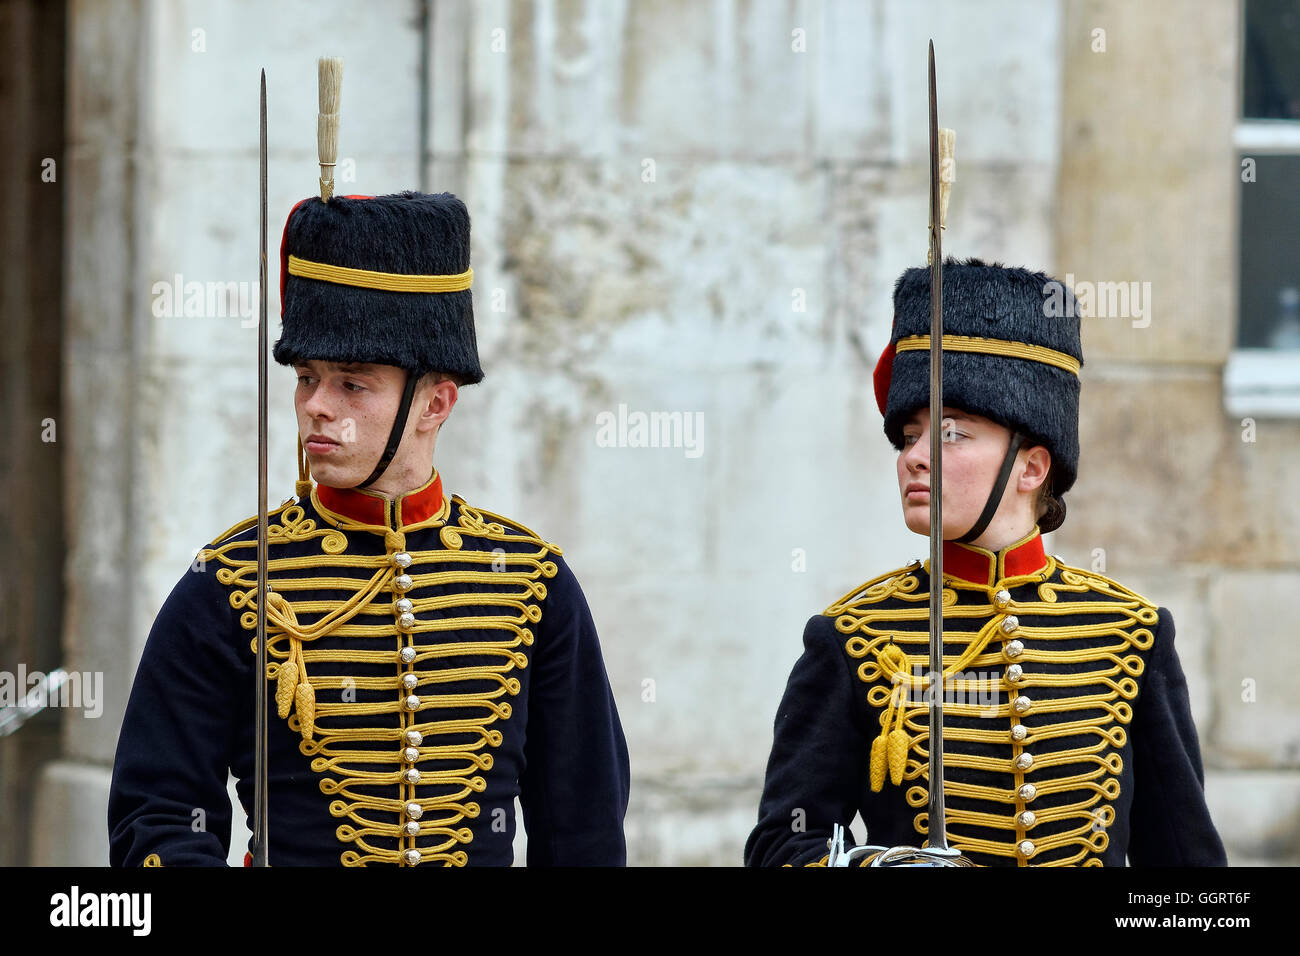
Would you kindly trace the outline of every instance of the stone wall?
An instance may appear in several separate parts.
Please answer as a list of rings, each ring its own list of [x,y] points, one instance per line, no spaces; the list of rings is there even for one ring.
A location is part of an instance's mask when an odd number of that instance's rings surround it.
[[[1067,4],[1056,272],[1086,281],[1150,283],[1149,315],[1085,319],[1081,472],[1058,545],[1082,564],[1101,560],[1108,574],[1172,610],[1206,767],[1207,796],[1233,863],[1300,863],[1300,719],[1293,677],[1300,658],[1284,608],[1285,595],[1300,584],[1300,511],[1286,491],[1300,479],[1300,423],[1292,419],[1243,420],[1224,411],[1223,369],[1236,340],[1237,189],[1242,188],[1232,132],[1239,115],[1239,12],[1236,3],[1199,4],[1195,23],[1169,17],[1161,6],[1106,1]],[[1106,52],[1094,51],[1094,30],[1105,30]]]

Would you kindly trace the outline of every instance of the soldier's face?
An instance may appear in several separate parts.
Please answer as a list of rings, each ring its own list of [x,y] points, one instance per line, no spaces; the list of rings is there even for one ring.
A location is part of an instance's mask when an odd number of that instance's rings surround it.
[[[368,477],[384,450],[405,385],[405,372],[393,366],[371,363],[348,365],[317,361],[294,366],[298,376],[295,403],[300,434],[313,477],[322,484],[343,488],[353,487]]]
[[[990,493],[1010,440],[1008,429],[986,418],[968,413],[958,408],[944,406],[942,431],[943,473],[942,523],[945,540],[962,537],[976,522]],[[915,411],[904,428],[904,447],[898,456],[897,471],[904,518],[909,530],[928,536],[930,525],[930,432],[928,407]],[[999,513],[1018,504],[1017,469],[1023,470],[1022,451],[1007,483]]]

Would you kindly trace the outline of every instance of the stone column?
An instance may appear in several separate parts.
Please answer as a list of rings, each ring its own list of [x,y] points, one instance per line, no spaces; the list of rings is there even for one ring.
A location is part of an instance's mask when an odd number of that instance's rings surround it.
[[[346,58],[339,184],[349,192],[383,192],[417,185],[420,38],[410,1],[392,0],[360,6],[339,0],[304,7],[253,2],[103,3],[76,0],[69,4],[64,378],[66,423],[61,422],[67,514],[63,647],[68,666],[105,676],[104,713],[95,720],[64,714],[63,759],[42,775],[32,858],[41,863],[97,865],[107,862],[106,797],[118,732],[139,656],[157,610],[200,548],[225,528],[256,512],[256,317],[258,266],[258,70],[268,70],[271,260],[291,204],[315,190],[316,57],[337,54]],[[292,494],[296,470],[290,372],[272,366],[270,505]],[[278,334],[278,275],[273,264],[270,315],[272,341]],[[230,860],[243,859],[238,820]]]
[[[141,310],[147,307],[141,284],[138,229],[150,190],[149,159],[142,145],[141,91],[147,47],[147,6],[137,1],[107,7],[88,1],[68,4],[67,141],[65,166],[64,405],[64,487],[68,540],[63,562],[65,592],[63,628],[64,661],[70,669],[104,675],[104,715],[94,720],[74,711],[64,713],[62,759],[45,770],[38,787],[32,862],[54,865],[101,865],[107,862],[106,801],[108,770],[132,672],[120,665],[125,636],[139,629],[138,596],[141,535],[138,488],[139,409],[136,388]]]
[[[1110,575],[1172,611],[1207,770],[1207,795],[1234,864],[1297,862],[1300,810],[1300,711],[1291,677],[1300,662],[1284,600],[1300,583],[1300,512],[1289,492],[1300,479],[1300,424],[1294,420],[1241,421],[1223,411],[1222,374],[1236,331],[1237,189],[1243,188],[1232,140],[1239,104],[1239,3],[1198,4],[1195,17],[1175,16],[1163,5],[1074,0],[1066,4],[1064,110],[1056,272],[1097,288],[1102,283],[1124,283],[1143,297],[1144,312],[1085,318],[1080,474],[1059,539],[1075,562]]]

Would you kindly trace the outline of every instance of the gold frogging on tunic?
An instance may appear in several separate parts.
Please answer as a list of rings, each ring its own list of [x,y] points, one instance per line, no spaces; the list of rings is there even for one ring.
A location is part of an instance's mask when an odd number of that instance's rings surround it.
[[[1155,605],[1103,575],[1065,565],[1054,557],[1039,572],[980,584],[947,577],[943,594],[945,646],[960,648],[944,657],[944,736],[945,794],[952,799],[947,808],[948,838],[957,849],[1013,859],[1024,866],[1055,850],[1048,865],[1100,866],[1120,791],[1121,755],[1145,663],[1139,652],[1150,650],[1159,612]],[[894,785],[918,781],[904,792],[917,833],[927,835],[929,713],[923,700],[909,703],[905,693],[927,688],[928,654],[928,590],[921,589],[917,564],[873,579],[827,608],[851,658],[862,660],[856,671],[882,729],[868,773],[873,791],[883,789],[886,765]],[[995,704],[980,698],[979,675],[1001,671]],[[1030,808],[1034,800],[1046,793],[1070,795],[1060,806]],[[976,781],[988,773],[1001,775],[1006,784],[994,787]],[[1012,600],[1012,588],[1036,587],[1032,597]],[[971,827],[1000,831],[998,840],[975,836]],[[1048,822],[1068,825],[1053,834],[1039,828]],[[1063,614],[1072,617],[1069,627],[1049,624]],[[1091,742],[1066,746],[1069,737],[1086,737]],[[1070,674],[1067,667],[1081,664],[1088,670]],[[1050,622],[1043,626],[1026,625],[1025,619]]]
[[[267,528],[270,547],[320,538],[320,553],[269,560],[272,587],[267,606],[267,679],[276,682],[280,715],[301,734],[300,751],[311,758],[322,792],[334,797],[328,812],[349,821],[336,829],[336,837],[349,848],[340,855],[343,865],[363,866],[369,863],[466,865],[473,831],[463,823],[481,813],[473,795],[482,792],[504,734],[494,725],[509,719],[522,684],[514,672],[527,667],[541,608],[561,550],[527,528],[452,497],[430,519],[398,531],[362,524],[313,503],[335,527],[319,527],[300,505],[287,505],[271,514],[279,520]],[[255,550],[256,541],[228,539],[251,526],[247,520],[226,531],[201,557],[221,563],[216,578],[231,589],[230,600],[246,630],[256,629],[256,560],[233,557],[237,549]],[[391,678],[318,673],[323,664],[374,664],[383,660],[395,666]],[[387,552],[375,555],[347,554],[349,533],[384,533]],[[456,786],[457,791],[434,797],[417,795],[421,763],[437,760],[436,782]],[[326,635],[357,640],[392,638],[391,650],[312,647]],[[441,528],[438,539],[446,550],[410,550],[408,535],[427,528]],[[487,682],[487,690],[450,696],[438,693],[437,683],[450,679]],[[358,702],[348,690],[394,691],[390,703]],[[362,716],[396,717],[391,725],[357,728],[348,722]],[[449,706],[474,713],[456,720],[420,719]],[[447,631],[468,631],[480,637],[452,643],[436,640]],[[351,591],[343,601],[319,601],[322,590]],[[395,850],[373,844],[372,835],[395,840]],[[494,663],[457,664],[459,658],[495,658]],[[453,500],[459,509],[455,529],[447,525]],[[517,553],[497,546],[506,543],[533,546]],[[392,754],[363,747],[375,743],[392,745]],[[391,797],[360,789],[392,786]],[[491,614],[458,614],[453,610],[486,608]],[[421,610],[452,613],[420,620]],[[456,592],[456,584],[487,588]]]

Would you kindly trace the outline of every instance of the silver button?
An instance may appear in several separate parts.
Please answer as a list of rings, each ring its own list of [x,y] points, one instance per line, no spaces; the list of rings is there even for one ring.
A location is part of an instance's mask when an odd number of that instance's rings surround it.
[[[407,865],[412,866],[418,865],[421,859],[421,854],[419,850],[414,849],[406,850],[403,856]]]
[[[1034,784],[1026,783],[1021,786],[1018,790],[1018,795],[1020,799],[1027,802],[1033,800],[1036,795],[1036,788]]]
[[[423,814],[423,810],[420,804],[413,802],[406,804],[405,810],[406,816],[411,820],[419,820]]]
[[[413,673],[408,673],[403,675],[401,682],[402,686],[407,690],[414,690],[420,681],[417,675]]]
[[[1029,697],[1021,695],[1015,698],[1012,704],[1013,710],[1018,714],[1024,714],[1030,711],[1032,703]]]
[[[1024,674],[1021,665],[1015,664],[1011,664],[1007,669],[1006,674],[1007,680],[1013,683],[1017,682],[1023,679]]]
[[[1004,589],[999,589],[994,596],[994,603],[999,610],[1004,610],[1010,604],[1011,596],[1008,590]]]
[[[407,646],[402,648],[399,654],[400,660],[404,663],[408,664],[413,663],[417,655],[417,652],[415,648],[411,646]]]
[[[1019,623],[1018,618],[1014,615],[1009,615],[1002,621],[1001,626],[1002,630],[1006,633],[1011,633],[1017,630]]]
[[[403,780],[409,784],[417,784],[421,778],[421,774],[419,770],[415,768],[410,768],[403,773]]]
[[[1019,824],[1026,829],[1032,827],[1036,821],[1036,815],[1033,811],[1025,810],[1019,814],[1018,819]]]
[[[398,592],[405,592],[411,589],[413,585],[412,578],[406,574],[402,574],[394,577],[394,586]]]
[[[1014,659],[1023,653],[1024,647],[1022,642],[1018,640],[1012,640],[1006,644],[1004,651],[1005,657]]]
[[[1011,728],[1011,739],[1014,741],[1023,741],[1027,736],[1028,731],[1026,726],[1018,723]]]
[[[403,759],[407,762],[413,763],[419,759],[419,750],[413,747],[404,748],[403,755]]]
[[[397,624],[400,629],[405,630],[410,630],[415,625],[415,619],[412,613],[403,613],[398,617]]]
[[[410,695],[405,700],[405,705],[408,710],[415,711],[420,707],[421,701],[419,697],[415,695]]]
[[[1028,858],[1034,853],[1035,847],[1032,841],[1024,840],[1017,845],[1017,852],[1023,857]]]
[[[417,730],[410,729],[405,732],[406,741],[409,745],[417,747],[423,742],[423,734]]]
[[[406,598],[400,598],[395,604],[395,610],[398,614],[411,612],[413,609],[413,605],[412,601]]]
[[[391,562],[396,566],[404,569],[409,567],[412,563],[411,555],[406,552],[402,551],[393,553],[390,557]]]
[[[420,824],[415,821],[409,821],[402,827],[406,836],[417,836],[420,831]]]
[[[1031,768],[1034,762],[1032,754],[1026,753],[1022,753],[1015,759],[1015,766],[1021,770],[1027,770]]]

